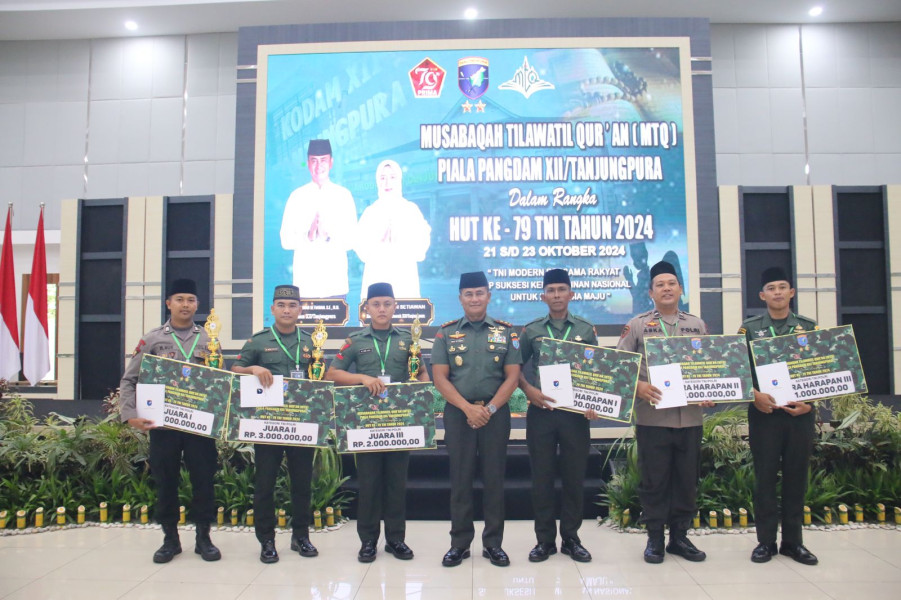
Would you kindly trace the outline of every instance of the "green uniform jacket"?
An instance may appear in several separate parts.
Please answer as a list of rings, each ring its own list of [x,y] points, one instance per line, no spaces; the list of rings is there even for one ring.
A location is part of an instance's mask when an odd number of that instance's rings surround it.
[[[371,325],[351,334],[329,366],[344,371],[350,371],[350,367],[355,364],[357,373],[374,377],[382,375],[382,359],[385,363],[385,375],[390,376],[392,383],[403,383],[409,380],[408,366],[409,350],[413,339],[410,333],[392,326],[389,330],[391,339],[380,341],[375,338]]]
[[[244,345],[234,364],[242,367],[261,366],[269,370],[272,374],[290,377],[292,371],[298,367],[304,374],[303,378],[308,378],[308,367],[312,359],[312,341],[310,335],[298,328],[295,334],[281,334],[273,328],[268,328],[255,333]],[[276,333],[285,349],[284,351],[276,339]]]
[[[752,365],[754,364],[750,346],[752,340],[804,332],[818,329],[816,321],[790,312],[784,324],[777,326],[773,321],[768,312],[763,314],[751,317],[743,321],[738,333],[746,336],[748,344]],[[756,370],[752,369],[752,374],[755,388],[759,390],[756,374]]]
[[[536,319],[526,325],[522,330],[521,336],[522,346],[522,359],[524,364],[532,359],[531,371],[533,384],[540,389],[540,381],[538,373],[538,365],[542,340],[547,337],[559,340],[570,341],[590,345],[597,345],[598,341],[594,327],[590,322],[576,315],[568,313],[561,328],[557,328],[553,325],[549,314]]]
[[[432,365],[450,365],[449,381],[468,402],[487,402],[491,400],[505,379],[504,366],[523,363],[519,336],[511,324],[488,316],[481,322],[472,323],[465,316],[458,320],[450,321],[442,325],[436,335],[432,349],[431,360]]]

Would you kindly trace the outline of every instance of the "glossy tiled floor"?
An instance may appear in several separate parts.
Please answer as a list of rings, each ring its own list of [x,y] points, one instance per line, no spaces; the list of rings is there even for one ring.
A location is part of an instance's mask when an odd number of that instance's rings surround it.
[[[353,522],[339,530],[311,536],[321,553],[317,558],[302,558],[288,550],[289,535],[280,533],[277,539],[282,561],[272,566],[258,562],[258,546],[252,533],[214,532],[213,539],[224,554],[221,562],[205,563],[193,553],[193,532],[181,532],[186,551],[168,565],[155,565],[150,557],[162,539],[158,530],[88,528],[0,538],[0,598],[36,600],[49,598],[103,600],[108,598],[141,599],[323,599],[363,600],[376,599],[430,600],[478,598],[608,598],[736,600],[830,600],[901,599],[901,531],[861,530],[834,532],[805,532],[805,544],[821,558],[819,567],[805,567],[781,556],[762,566],[748,561],[755,542],[753,535],[713,535],[691,538],[709,555],[706,562],[694,564],[668,555],[663,565],[646,565],[641,558],[644,536],[621,534],[587,521],[581,531],[584,545],[595,555],[591,563],[579,564],[559,553],[543,563],[529,564],[526,556],[534,541],[531,522],[507,522],[504,548],[511,554],[512,566],[498,569],[481,557],[478,541],[473,548],[477,554],[457,568],[443,568],[439,562],[448,545],[448,522],[409,522],[407,541],[417,554],[413,561],[399,561],[380,550],[377,561],[366,566],[355,561],[358,543]]]

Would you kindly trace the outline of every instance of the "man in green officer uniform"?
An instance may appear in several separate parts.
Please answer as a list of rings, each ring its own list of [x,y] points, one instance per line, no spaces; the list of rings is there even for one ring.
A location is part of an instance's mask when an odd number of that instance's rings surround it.
[[[504,524],[504,484],[506,449],[510,431],[510,414],[508,402],[519,381],[521,358],[520,341],[511,324],[487,316],[487,309],[491,296],[486,276],[482,271],[460,275],[459,298],[465,314],[462,318],[444,323],[435,336],[431,359],[435,385],[446,401],[444,416],[445,436],[450,462],[451,494],[451,547],[441,561],[444,566],[457,566],[470,555],[469,547],[474,537],[473,482],[478,459],[481,466],[485,527],[482,535],[483,555],[497,566],[509,566],[509,558],[502,548]]]
[[[276,563],[279,559],[275,544],[275,520],[274,487],[284,454],[287,458],[292,508],[292,528],[291,549],[306,557],[318,556],[318,551],[309,540],[309,533],[313,448],[273,444],[254,444],[255,456],[254,506],[256,535],[261,545],[260,560],[265,563]],[[298,287],[290,285],[280,285],[275,288],[271,310],[275,321],[274,325],[257,333],[246,342],[231,370],[242,375],[255,375],[264,387],[271,387],[274,375],[293,378],[305,378],[311,358],[312,341],[309,335],[296,326],[301,309]]]
[[[803,546],[802,535],[803,509],[808,480],[809,459],[811,454],[815,432],[815,416],[810,403],[792,402],[785,406],[778,406],[772,396],[759,391],[755,372],[754,402],[748,406],[749,436],[756,479],[754,494],[754,513],[758,544],[751,554],[751,561],[758,563],[768,562],[777,552],[776,540],[779,517],[779,508],[777,500],[777,483],[780,466],[782,470],[782,542],[778,552],[806,565],[816,565],[819,559]],[[766,303],[767,313],[746,319],[738,332],[745,335],[750,346],[751,340],[793,334],[817,329],[816,321],[794,314],[790,309],[790,303],[795,294],[789,275],[782,268],[770,267],[762,273],[760,298]]]
[[[384,392],[387,383],[403,383],[409,380],[408,359],[412,337],[409,332],[395,328],[391,323],[396,307],[392,285],[386,283],[374,283],[368,287],[366,309],[371,319],[370,326],[351,334],[330,365],[325,377],[339,385],[365,385],[374,397]],[[365,564],[376,559],[381,520],[385,523],[385,551],[402,560],[413,559],[413,551],[405,544],[405,501],[409,451],[357,452],[356,462],[359,485],[357,529],[362,545],[357,559]],[[427,370],[421,364],[417,379],[424,382],[429,381]],[[355,365],[355,374],[349,371]]]
[[[537,544],[528,555],[531,562],[541,562],[556,552],[556,523],[554,517],[554,484],[558,459],[557,450],[559,444],[559,465],[562,488],[560,535],[562,539],[561,551],[579,562],[590,562],[591,554],[582,546],[578,533],[582,521],[584,480],[590,444],[590,429],[588,419],[597,418],[593,410],[582,415],[562,410],[554,410],[553,400],[541,392],[538,374],[538,363],[542,339],[546,337],[592,345],[598,344],[593,324],[569,312],[568,305],[574,296],[568,272],[563,269],[550,269],[544,273],[542,299],[548,306],[550,313],[525,325],[521,335],[523,364],[532,359],[531,377],[534,385],[521,372],[519,385],[529,401],[527,417],[527,438],[532,474],[532,496]]]

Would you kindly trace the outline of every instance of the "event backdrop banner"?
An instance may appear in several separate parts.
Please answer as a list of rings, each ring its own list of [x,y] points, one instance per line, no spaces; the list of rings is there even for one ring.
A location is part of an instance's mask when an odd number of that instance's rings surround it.
[[[327,325],[358,325],[358,306],[370,282],[389,281],[404,304],[403,320],[419,315],[425,324],[437,324],[459,314],[457,282],[460,272],[484,270],[491,281],[495,316],[522,323],[544,309],[539,297],[545,268],[569,268],[576,295],[571,309],[597,324],[622,324],[635,313],[650,309],[648,265],[663,259],[674,263],[686,293],[680,304],[687,308],[695,226],[696,195],[689,40],[674,38],[586,38],[535,40],[467,40],[367,43],[260,45],[258,59],[255,188],[255,284],[258,297],[270,297],[275,285],[293,281],[307,300],[302,321],[324,319]],[[260,301],[255,308],[266,326],[273,319]]]

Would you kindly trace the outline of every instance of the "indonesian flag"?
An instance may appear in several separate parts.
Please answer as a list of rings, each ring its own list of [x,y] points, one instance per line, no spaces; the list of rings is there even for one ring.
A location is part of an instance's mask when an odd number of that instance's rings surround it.
[[[18,375],[21,365],[19,350],[16,292],[11,229],[11,217],[12,207],[8,212],[2,249],[0,256],[0,318],[0,377],[10,381],[18,381]]]
[[[50,372],[48,325],[47,284],[46,257],[42,207],[38,225],[25,316],[23,347],[23,373],[32,386],[36,385]]]

